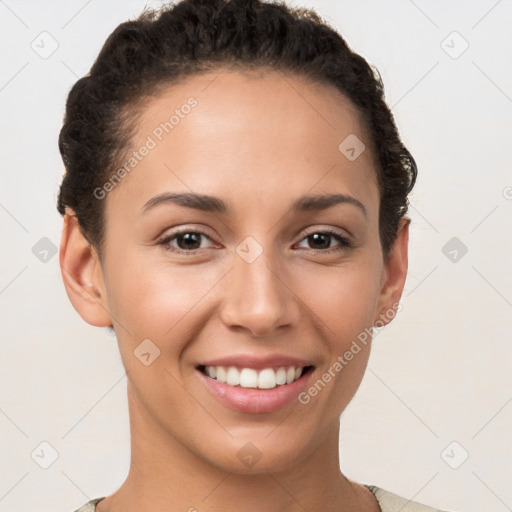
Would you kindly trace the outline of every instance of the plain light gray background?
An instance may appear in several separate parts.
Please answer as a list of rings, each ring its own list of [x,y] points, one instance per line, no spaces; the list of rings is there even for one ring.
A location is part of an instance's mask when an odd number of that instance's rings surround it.
[[[410,270],[402,301],[403,311],[375,338],[368,371],[353,402],[342,416],[341,461],[345,474],[358,481],[377,485],[403,496],[447,510],[500,512],[512,509],[512,372],[511,314],[512,310],[512,174],[511,169],[512,63],[512,3],[508,0],[454,1],[414,0],[361,1],[297,0],[289,4],[313,7],[340,31],[350,45],[378,68],[403,139],[419,164],[419,179],[411,200]],[[112,493],[123,482],[128,470],[130,450],[125,376],[114,336],[84,323],[69,303],[61,279],[57,256],[50,249],[59,245],[62,221],[54,206],[63,168],[56,143],[67,93],[76,79],[87,72],[108,34],[121,22],[142,12],[145,1],[28,1],[0,0],[0,106],[1,150],[0,225],[1,229],[0,290],[2,359],[0,377],[0,510],[35,511],[73,510],[90,499]]]

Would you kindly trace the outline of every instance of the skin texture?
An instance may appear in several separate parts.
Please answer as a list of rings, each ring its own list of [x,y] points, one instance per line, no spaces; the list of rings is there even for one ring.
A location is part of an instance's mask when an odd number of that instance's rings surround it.
[[[114,326],[127,375],[132,449],[130,473],[120,489],[96,505],[100,512],[147,510],[250,511],[380,511],[375,498],[367,489],[345,477],[339,467],[339,417],[357,391],[368,361],[370,342],[306,406],[296,401],[273,413],[251,414],[231,410],[212,396],[198,377],[196,365],[205,360],[236,354],[265,355],[278,352],[306,359],[316,366],[309,383],[315,383],[362,332],[394,307],[400,298],[407,273],[408,219],[402,219],[397,240],[388,259],[384,262],[378,232],[379,195],[372,146],[355,107],[335,89],[276,72],[250,73],[222,70],[190,78],[146,101],[132,149],[138,149],[158,125],[192,96],[199,102],[106,197],[106,242],[102,262],[83,237],[74,218],[65,215],[60,255],[63,279],[71,303],[86,322],[96,326]],[[172,204],[162,204],[144,214],[140,213],[147,200],[162,192],[192,192],[217,196],[228,204],[229,213],[205,212]],[[353,196],[365,206],[366,214],[350,203],[339,204],[321,211],[291,212],[291,204],[301,195],[336,193]],[[157,242],[180,227],[205,234],[192,255],[172,252]],[[355,134],[367,148],[356,161],[349,161],[337,148],[349,134]],[[331,252],[306,237],[330,228],[351,239],[354,247],[346,248],[334,238],[325,242]],[[133,353],[143,339],[150,339],[160,349],[160,356],[146,367]],[[238,255],[236,247],[250,235],[262,248],[262,254],[250,264]],[[251,467],[244,465],[236,454],[248,441],[257,447],[262,457]],[[175,238],[166,245],[186,252],[187,244]]]

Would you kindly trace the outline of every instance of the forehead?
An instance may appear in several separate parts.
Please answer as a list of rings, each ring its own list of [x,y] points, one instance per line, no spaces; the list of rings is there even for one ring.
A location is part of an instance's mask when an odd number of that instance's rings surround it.
[[[244,201],[261,200],[263,194],[277,190],[285,202],[312,189],[316,192],[325,192],[337,186],[342,188],[339,192],[351,193],[369,201],[378,199],[373,151],[358,109],[342,94],[333,87],[314,83],[294,75],[271,71],[237,71],[221,69],[193,76],[160,92],[142,105],[142,114],[137,120],[136,134],[129,152],[148,146],[145,156],[127,166],[129,175],[110,196],[108,202],[113,204],[129,197],[132,205],[142,205],[151,195],[167,190],[195,191],[220,196],[237,193],[244,195]],[[364,145],[366,149],[355,159],[347,158],[346,140],[358,153]]]

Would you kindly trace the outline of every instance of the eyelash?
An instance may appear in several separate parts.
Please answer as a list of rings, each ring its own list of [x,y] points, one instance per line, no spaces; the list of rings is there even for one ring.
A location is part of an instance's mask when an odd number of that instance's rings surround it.
[[[314,234],[320,234],[329,235],[336,239],[342,245],[337,247],[329,249],[308,249],[316,253],[328,254],[341,251],[352,247],[352,243],[350,239],[336,231],[329,229],[319,230],[309,232],[301,239],[299,243]],[[189,229],[183,229],[173,233],[159,240],[157,243],[162,246],[166,250],[177,253],[187,255],[201,254],[201,249],[186,250],[178,249],[170,245],[169,243],[180,235],[187,234],[191,234],[191,233],[200,235],[210,240],[213,240],[209,236],[202,232]]]

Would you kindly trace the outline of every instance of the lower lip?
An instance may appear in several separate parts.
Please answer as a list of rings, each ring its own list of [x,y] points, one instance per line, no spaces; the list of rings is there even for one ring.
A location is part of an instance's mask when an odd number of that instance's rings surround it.
[[[298,379],[292,383],[284,385],[279,385],[271,389],[244,388],[239,386],[231,386],[225,383],[222,383],[204,374],[199,370],[196,371],[210,392],[219,399],[219,401],[229,407],[238,411],[249,413],[266,413],[273,412],[280,409],[294,401],[305,387],[312,372],[311,370],[304,374]]]

